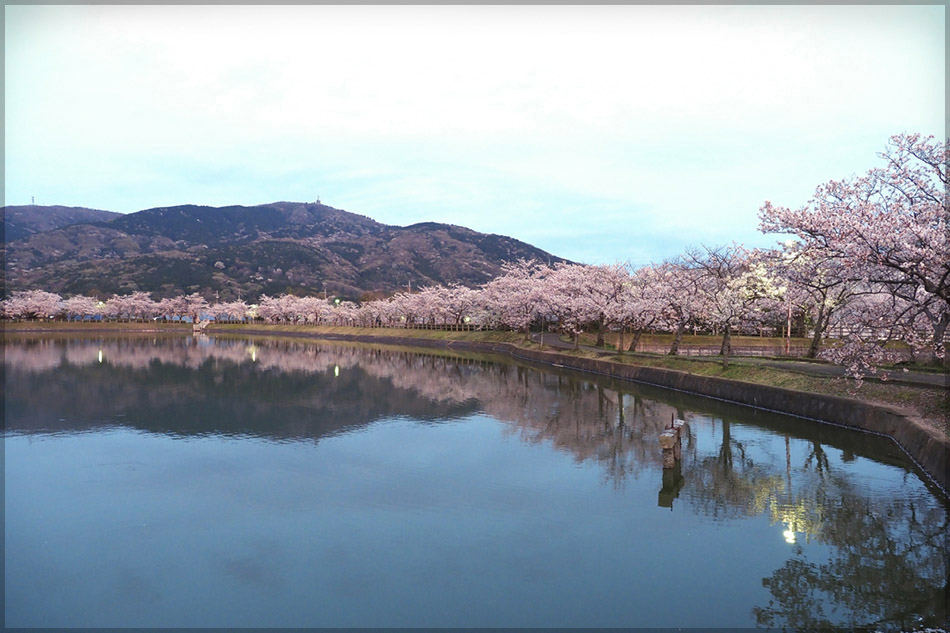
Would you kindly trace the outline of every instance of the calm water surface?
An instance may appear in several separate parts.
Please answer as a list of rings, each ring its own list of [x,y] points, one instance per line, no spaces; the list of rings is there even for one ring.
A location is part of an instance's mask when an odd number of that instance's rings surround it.
[[[947,504],[925,485],[892,442],[685,395],[485,358],[307,343],[181,338],[8,338],[5,347],[5,614],[7,627],[354,626],[788,627],[871,626],[882,631],[948,624]],[[657,437],[673,416],[688,420],[681,467],[663,472]]]

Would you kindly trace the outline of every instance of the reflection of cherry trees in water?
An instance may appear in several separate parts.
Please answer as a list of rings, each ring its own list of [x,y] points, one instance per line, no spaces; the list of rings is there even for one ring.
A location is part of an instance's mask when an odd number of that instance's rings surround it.
[[[771,595],[768,604],[753,609],[758,625],[806,631],[839,627],[843,630],[869,626],[881,630],[909,630],[920,625],[947,626],[947,602],[950,597],[950,570],[947,558],[948,509],[928,495],[911,498],[889,498],[888,491],[874,495],[856,488],[852,477],[835,469],[822,442],[810,439],[801,460],[794,465],[788,452],[785,474],[771,465],[755,463],[745,445],[733,435],[731,423],[722,419],[719,451],[684,464],[683,476],[688,483],[688,500],[695,509],[720,521],[767,514],[772,524],[785,524],[792,551],[787,561],[761,582]]]
[[[523,441],[531,443],[550,442],[559,450],[570,453],[577,462],[594,461],[604,467],[604,478],[618,488],[630,476],[636,477],[645,469],[657,469],[662,461],[657,444],[657,437],[669,419],[674,407],[633,394],[627,394],[572,377],[547,374],[528,368],[521,368],[525,377],[520,399],[485,402],[485,410],[494,417],[514,423],[510,428]]]
[[[820,518],[809,525],[811,541],[831,546],[826,561],[805,556],[804,546],[796,545],[788,561],[762,582],[772,595],[768,605],[753,610],[759,625],[790,627],[797,630],[813,630],[817,628],[869,626],[879,630],[911,630],[920,626],[947,626],[947,606],[950,590],[946,550],[948,525],[948,510],[928,499],[873,499],[855,492],[844,478],[818,478],[796,494],[799,498],[821,497],[831,501],[818,506],[824,509]]]
[[[751,450],[733,424],[725,419],[712,421],[719,434],[717,449],[683,462],[686,501],[696,510],[720,522],[767,515],[771,524],[784,524],[791,551],[787,561],[761,582],[771,595],[768,603],[752,610],[759,625],[799,631],[869,628],[873,630],[911,630],[920,626],[947,626],[947,603],[950,598],[950,568],[947,555],[948,508],[926,493],[907,498],[893,498],[893,491],[870,492],[831,460],[827,448],[819,439],[798,440],[801,450],[793,461],[788,435],[784,459]],[[841,462],[854,462],[854,454],[845,450]]]
[[[805,461],[805,468],[813,467],[820,479],[824,480],[824,476],[830,469],[828,456],[819,441],[815,440],[812,444],[811,450]]]
[[[720,519],[755,516],[767,511],[769,504],[776,490],[784,486],[783,478],[771,465],[755,463],[747,454],[745,444],[732,436],[732,424],[727,420],[720,420],[721,438],[719,447],[716,453],[685,462],[683,473],[685,479],[689,482],[689,499],[692,505],[708,516]]]

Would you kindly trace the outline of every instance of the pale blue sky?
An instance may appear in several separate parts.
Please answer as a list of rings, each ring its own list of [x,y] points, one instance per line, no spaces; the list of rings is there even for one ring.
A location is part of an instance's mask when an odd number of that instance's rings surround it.
[[[561,256],[588,263],[660,261],[699,243],[771,246],[776,238],[757,233],[757,210],[766,199],[788,206],[801,206],[821,182],[863,172],[874,165],[889,136],[907,131],[945,136],[945,6],[282,6],[100,6],[5,6],[5,203],[83,206],[125,212],[175,204],[250,205],[281,200],[316,200],[393,225],[435,220],[515,237]]]

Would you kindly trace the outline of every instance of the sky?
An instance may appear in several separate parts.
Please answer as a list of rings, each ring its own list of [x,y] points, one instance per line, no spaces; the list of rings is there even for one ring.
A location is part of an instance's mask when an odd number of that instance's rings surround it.
[[[638,266],[677,256],[690,246],[740,244],[769,248],[781,238],[758,231],[758,210],[766,200],[789,207],[803,206],[820,183],[863,173],[876,166],[890,136],[904,132],[945,136],[945,6],[808,5],[404,6],[8,6],[4,7],[5,203],[78,206],[124,212],[181,204],[253,205],[283,200],[323,203],[397,226],[432,220],[515,237],[561,257],[589,264],[625,262]]]

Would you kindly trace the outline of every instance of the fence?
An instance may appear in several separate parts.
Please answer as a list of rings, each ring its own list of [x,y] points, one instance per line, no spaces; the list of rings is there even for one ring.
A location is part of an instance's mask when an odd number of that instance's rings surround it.
[[[765,347],[761,346],[742,346],[732,345],[730,355],[735,356],[768,357],[781,357],[785,356],[796,357],[804,357],[807,351],[807,347],[800,346],[791,348],[786,355],[784,346]],[[685,346],[681,345],[678,352],[679,356],[719,356],[720,346]],[[670,349],[670,345],[648,345],[640,344],[635,351],[666,354]]]

